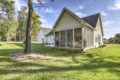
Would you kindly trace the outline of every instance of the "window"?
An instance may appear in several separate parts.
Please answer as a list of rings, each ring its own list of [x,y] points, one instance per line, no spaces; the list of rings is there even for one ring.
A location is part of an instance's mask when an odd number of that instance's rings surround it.
[[[98,42],[98,37],[96,35],[95,40],[95,42]]]
[[[101,36],[99,34],[98,38],[98,42],[101,42]]]
[[[96,42],[101,42],[101,36],[99,35],[97,35],[95,39]]]

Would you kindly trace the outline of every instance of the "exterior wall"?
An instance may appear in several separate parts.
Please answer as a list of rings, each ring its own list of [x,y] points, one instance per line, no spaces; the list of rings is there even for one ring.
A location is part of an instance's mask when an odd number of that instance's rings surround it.
[[[37,39],[37,43],[40,44],[45,43],[45,35],[44,35],[42,30],[40,30],[40,32],[38,34]]]
[[[79,21],[69,14],[70,13],[64,12],[56,26],[55,31],[68,30],[69,29],[78,28],[82,27],[81,23],[79,22],[81,21]]]
[[[54,35],[50,35],[52,36],[46,36],[46,43],[50,45],[54,45],[55,41],[54,40]]]
[[[94,31],[88,28],[84,28],[82,29],[83,31],[83,49],[85,49],[90,48],[94,46]]]
[[[99,46],[99,42],[101,44],[103,44],[103,38],[101,28],[100,20],[99,18],[94,32],[94,47],[98,47]],[[100,37],[100,41],[99,41],[98,37]]]
[[[55,32],[55,46],[61,48],[67,48],[80,49],[84,49],[82,50],[92,48],[94,47],[94,31],[88,28],[84,27],[85,28],[76,28],[72,30],[73,29],[68,30],[70,29],[66,30],[65,29],[64,32],[67,32],[65,33],[67,34],[63,33],[65,34],[62,34],[63,31],[60,31]],[[61,43],[65,43],[63,44],[61,46]],[[67,37],[64,37],[65,36]],[[66,44],[68,45],[65,45]]]
[[[82,36],[82,45],[81,43],[82,47],[81,49],[85,49],[92,48],[98,46],[98,41],[96,44],[95,40],[95,36],[96,36],[100,35],[101,39],[100,43],[101,42],[103,45],[102,36],[103,38],[100,24],[100,22],[98,19],[97,25],[95,31],[92,30],[85,25],[84,26],[82,20],[81,22],[76,19],[75,17],[71,16],[72,15],[66,12],[64,12],[58,22],[55,26],[54,30],[58,33],[56,38],[56,34],[55,37],[55,42],[58,43],[56,47],[60,47],[60,40],[62,40],[58,38],[60,38],[59,32],[62,31],[70,30],[71,29],[72,30],[78,28],[83,28],[82,31],[83,29],[82,33],[83,31]],[[67,47],[68,49],[68,46]]]

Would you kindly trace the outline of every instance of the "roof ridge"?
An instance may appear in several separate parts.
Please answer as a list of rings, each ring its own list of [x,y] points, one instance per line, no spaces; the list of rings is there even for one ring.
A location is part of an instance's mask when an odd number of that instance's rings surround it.
[[[96,15],[100,15],[102,13],[98,12],[100,13],[92,14],[81,18],[84,18]]]
[[[92,27],[92,28],[96,28],[95,27],[85,20],[81,17],[80,17],[73,12],[66,8],[63,9],[71,13],[77,18],[82,20]],[[95,15],[97,14],[92,14]],[[87,18],[86,16],[85,18]],[[91,16],[91,15],[90,14],[90,16]],[[88,15],[88,17],[89,17],[89,16]]]
[[[102,14],[100,12],[93,14],[83,17],[80,17],[71,11],[65,7],[63,9],[67,10],[72,13],[76,16],[82,19],[83,18],[90,17],[88,16],[93,16],[98,14],[98,15]]]
[[[51,28],[41,27],[39,28],[46,29],[50,29],[51,31]]]
[[[61,13],[65,13],[63,12],[66,11],[73,16],[80,21],[81,20],[86,23],[88,24],[91,29],[94,29],[94,27],[87,22],[82,18],[77,15],[76,14],[65,7],[64,7],[58,18],[53,27],[54,28],[57,23],[57,21],[61,18],[59,17],[63,14]]]

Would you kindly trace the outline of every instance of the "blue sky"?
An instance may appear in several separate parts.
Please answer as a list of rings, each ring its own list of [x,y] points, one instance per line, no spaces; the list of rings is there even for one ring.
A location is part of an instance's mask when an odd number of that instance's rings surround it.
[[[112,37],[117,33],[120,33],[120,0],[56,0],[53,2],[52,2],[49,0],[43,0],[41,1],[49,7],[36,8],[35,9],[38,15],[39,13],[40,17],[41,15],[42,27],[45,27],[52,28],[62,9],[65,7],[72,11],[74,13],[81,17],[82,17],[98,13],[100,12],[102,16],[103,27],[105,36],[103,37],[107,38]],[[20,6],[27,6],[26,0],[14,0],[15,2],[15,7],[16,11],[20,10]],[[37,0],[33,0],[34,4],[34,6],[38,5]]]

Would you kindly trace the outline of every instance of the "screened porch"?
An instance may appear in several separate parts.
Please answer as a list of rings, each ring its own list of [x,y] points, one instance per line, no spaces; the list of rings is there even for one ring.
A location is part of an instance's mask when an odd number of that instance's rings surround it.
[[[55,32],[55,46],[58,47],[72,48],[82,48],[82,28],[75,28],[77,29],[72,29],[66,30]]]
[[[87,28],[77,28],[73,29],[69,29],[67,30],[57,31],[55,33],[55,47],[64,48],[69,48],[78,49],[82,49],[89,48],[94,46],[94,34],[93,30],[91,30]]]

